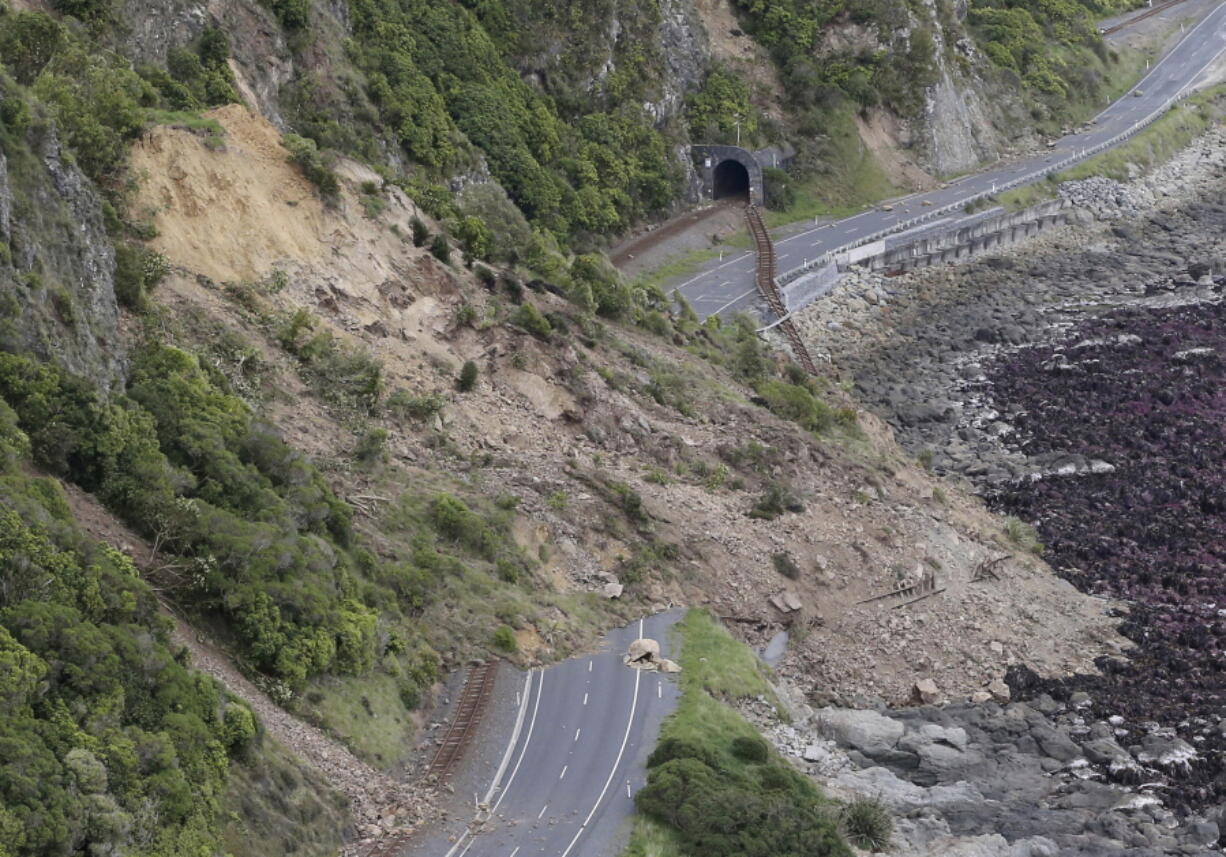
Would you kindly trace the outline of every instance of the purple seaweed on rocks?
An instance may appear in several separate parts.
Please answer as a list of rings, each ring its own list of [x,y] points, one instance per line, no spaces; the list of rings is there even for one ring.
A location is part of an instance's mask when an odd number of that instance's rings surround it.
[[[1081,326],[1064,344],[1023,349],[1003,357],[990,372],[996,408],[1018,407],[1013,444],[1029,455],[1068,452],[1114,464],[1113,472],[1020,482],[995,490],[989,498],[995,508],[1037,524],[1051,563],[1081,590],[1125,600],[1131,605],[1121,631],[1138,646],[1127,661],[1103,661],[1101,674],[1051,683],[1014,673],[1014,691],[1022,695],[1044,692],[1060,697],[1082,689],[1092,694],[1098,715],[1120,714],[1132,725],[1149,721],[1172,730],[1170,740],[1194,749],[1194,756],[1154,749],[1154,766],[1169,775],[1169,805],[1200,808],[1226,800],[1226,406],[1226,305],[1199,304],[1173,308],[1123,310]],[[1132,743],[1141,743],[1142,732],[1134,729]]]

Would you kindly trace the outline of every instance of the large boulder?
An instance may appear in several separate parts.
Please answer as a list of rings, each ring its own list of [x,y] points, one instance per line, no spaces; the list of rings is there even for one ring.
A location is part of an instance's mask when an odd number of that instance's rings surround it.
[[[631,665],[652,662],[659,658],[661,650],[659,642],[649,638],[640,638],[632,642],[625,657],[627,663]]]
[[[824,734],[838,742],[840,746],[853,748],[870,758],[878,758],[891,754],[906,730],[903,723],[870,710],[824,709],[818,712],[818,726]]]

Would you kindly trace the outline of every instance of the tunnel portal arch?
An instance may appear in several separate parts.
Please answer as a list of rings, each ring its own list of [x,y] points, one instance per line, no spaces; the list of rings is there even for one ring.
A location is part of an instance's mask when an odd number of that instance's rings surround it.
[[[746,198],[753,204],[761,206],[765,202],[762,166],[752,152],[736,146],[695,144],[689,147],[702,183],[702,195],[708,199]]]

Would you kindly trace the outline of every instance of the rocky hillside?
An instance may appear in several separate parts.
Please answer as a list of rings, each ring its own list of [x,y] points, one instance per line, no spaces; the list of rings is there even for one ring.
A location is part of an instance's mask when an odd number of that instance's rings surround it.
[[[303,2],[184,4],[69,0],[0,11],[0,661],[0,853],[332,854],[340,843],[417,822],[427,810],[407,771],[446,673],[472,657],[498,654],[524,664],[563,657],[622,619],[666,603],[708,604],[756,644],[787,628],[794,642],[780,669],[814,694],[907,700],[920,680],[927,695],[969,696],[1001,680],[1004,653],[1058,675],[1120,650],[1102,603],[1060,582],[980,505],[908,461],[883,423],[858,411],[843,389],[768,352],[747,322],[703,324],[652,288],[619,280],[594,248],[641,219],[661,216],[686,198],[685,140],[737,133],[723,119],[739,110],[745,143],[815,140],[800,168],[837,176],[851,138],[812,133],[819,126],[875,135],[885,149],[907,121],[923,128],[930,97],[984,70],[1033,113],[1073,106],[1025,57],[1006,58],[1011,30],[1091,51],[1084,8],[1070,4],[1070,29],[1041,29],[1019,4],[998,27],[990,10],[882,5],[868,13],[824,5],[625,2],[617,4]],[[932,606],[900,613],[876,596],[912,586],[943,593]],[[968,32],[967,63],[950,58]]]
[[[205,631],[273,702],[320,726],[379,769],[397,770],[411,753],[438,676],[473,654],[498,653],[523,662],[560,657],[624,616],[667,602],[708,603],[757,641],[790,627],[795,644],[781,668],[826,694],[876,694],[903,701],[919,678],[934,679],[941,695],[969,694],[1000,679],[999,647],[1055,673],[1087,667],[1094,654],[1119,651],[1101,604],[1056,581],[976,503],[955,494],[903,458],[880,423],[851,409],[840,390],[776,360],[744,326],[704,325],[609,280],[591,258],[575,262],[605,301],[578,308],[553,283],[479,265],[469,272],[426,212],[364,165],[341,162],[324,197],[268,122],[238,106],[209,113],[198,128],[152,128],[130,150],[131,171],[142,178],[126,209],[150,218],[139,252],[157,279],[143,279],[136,310],[123,308],[106,350],[123,370],[112,390],[13,341],[0,380],[11,414],[15,473],[47,474],[12,525],[43,533],[52,514],[73,517],[54,492],[57,478],[91,493],[126,530],[106,525],[92,530],[130,553],[145,571],[123,585],[155,593]],[[292,809],[259,799],[258,764],[295,730],[256,730],[210,770],[217,802],[197,807],[178,836],[224,837],[235,854],[294,830],[300,848],[328,851],[328,815],[290,823]],[[921,578],[936,578],[947,592],[940,618],[860,602]],[[51,644],[16,621],[25,595],[9,588],[4,615],[19,657],[55,661]],[[87,834],[89,791],[65,790],[65,823],[52,834],[70,851]],[[81,691],[56,678],[47,694],[18,696],[14,703],[37,725]],[[202,742],[224,749],[228,711],[212,701],[198,711]],[[140,689],[127,685],[118,723],[157,725],[169,715],[140,707]],[[7,804],[32,807],[53,799],[46,791],[19,792],[10,766],[3,779]],[[40,763],[69,777],[68,744],[44,744]],[[974,583],[981,563],[1004,557],[1008,585]],[[390,824],[414,820],[422,805],[390,795]],[[51,569],[19,541],[6,556]],[[110,576],[84,590],[123,601]],[[1002,638],[991,615],[1028,617]],[[110,796],[121,813],[134,813],[133,793],[116,790]],[[145,601],[151,638],[165,640],[152,601]],[[75,726],[87,747],[101,727],[84,718]],[[116,822],[112,842],[136,835],[138,823]],[[235,818],[219,811],[232,800],[244,809]],[[351,783],[357,807],[369,799]],[[17,831],[36,817],[17,814]]]

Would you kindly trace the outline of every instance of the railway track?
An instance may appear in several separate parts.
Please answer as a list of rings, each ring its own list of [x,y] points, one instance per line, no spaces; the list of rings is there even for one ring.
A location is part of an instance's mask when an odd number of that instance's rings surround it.
[[[756,257],[755,282],[758,290],[771,310],[781,321],[778,326],[788,340],[799,363],[809,374],[817,374],[817,369],[793,320],[789,318],[786,306],[776,283],[777,263],[774,245],[765,226],[757,207],[752,204],[746,207],[746,217],[749,229],[755,245]]]
[[[1111,35],[1139,21],[1159,13],[1180,3],[1185,2],[1185,0],[1169,0],[1169,2],[1161,3],[1146,11],[1127,20],[1101,31],[1101,35]]]
[[[439,780],[445,777],[457,761],[461,758],[470,737],[478,723],[492,693],[500,660],[492,660],[473,664],[469,669],[449,727],[428,766],[426,776]]]
[[[426,776],[438,782],[442,780],[462,756],[492,694],[500,660],[473,663],[469,668],[449,727],[426,769]],[[365,850],[357,852],[363,857],[394,857],[404,852],[417,830],[404,830],[383,835]]]

